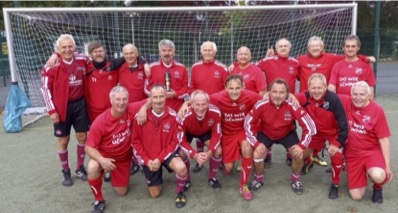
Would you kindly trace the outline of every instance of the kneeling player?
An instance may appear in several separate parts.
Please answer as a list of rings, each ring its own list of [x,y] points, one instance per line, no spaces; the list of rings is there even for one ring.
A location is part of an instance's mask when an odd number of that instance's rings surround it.
[[[314,122],[308,114],[303,108],[294,106],[287,98],[289,93],[289,89],[287,83],[281,79],[276,79],[270,84],[269,95],[270,100],[261,100],[257,102],[245,119],[245,127],[247,139],[253,146],[256,150],[253,154],[254,161],[255,177],[250,186],[250,190],[257,190],[263,185],[264,155],[274,142],[283,145],[293,158],[292,163],[291,187],[294,192],[299,195],[303,193],[303,187],[300,181],[300,172],[303,165],[303,151],[309,144],[311,140],[311,136],[316,133],[316,128]],[[297,120],[302,129],[302,138],[300,142],[295,129],[294,122],[295,118]],[[256,126],[260,120],[260,127],[256,138]],[[261,148],[265,145],[266,149]]]
[[[147,111],[147,122],[141,126],[135,123],[133,125],[133,132],[131,142],[134,149],[134,153],[143,168],[150,195],[153,198],[157,198],[160,194],[163,181],[162,176],[162,166],[164,166],[169,172],[174,171],[176,172],[176,191],[177,195],[176,200],[176,207],[179,208],[184,207],[186,203],[186,199],[183,190],[184,185],[188,178],[187,168],[182,160],[176,152],[178,147],[177,133],[178,129],[178,124],[176,118],[176,113],[170,108],[165,106],[166,100],[166,92],[163,86],[159,85],[154,85],[150,91],[150,98],[152,102],[152,109]]]
[[[145,101],[128,104],[128,92],[123,86],[116,86],[111,90],[110,95],[111,107],[96,118],[91,127],[86,146],[85,151],[90,157],[88,164],[88,183],[94,196],[95,202],[92,207],[92,212],[102,212],[105,208],[105,201],[102,194],[102,174],[106,171],[110,171],[112,176],[111,183],[117,194],[123,196],[127,194],[129,182],[130,165],[132,153],[130,140],[131,128],[132,123],[136,123],[135,118],[136,113],[140,110],[140,106],[144,104]],[[142,107],[142,111],[146,112],[146,107]]]
[[[179,127],[180,153],[181,157],[184,161],[188,170],[188,180],[185,185],[184,190],[190,187],[190,179],[189,172],[190,164],[187,155],[192,158],[200,165],[202,165],[211,159],[209,163],[208,184],[214,189],[220,189],[221,185],[216,175],[221,163],[221,149],[220,145],[221,129],[220,123],[221,117],[221,113],[217,106],[210,104],[209,106],[209,98],[207,94],[201,90],[197,90],[191,94],[191,98],[192,106],[182,119],[179,119]],[[208,148],[208,152],[198,152],[194,150],[190,144],[193,138],[198,138],[203,141]]]

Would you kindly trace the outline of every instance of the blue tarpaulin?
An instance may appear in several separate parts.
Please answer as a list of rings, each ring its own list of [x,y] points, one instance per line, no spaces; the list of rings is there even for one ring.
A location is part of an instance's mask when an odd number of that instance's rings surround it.
[[[18,85],[16,82],[13,82],[9,91],[5,107],[4,116],[4,125],[5,131],[10,133],[14,133],[22,131],[23,127],[22,120],[22,115],[25,110],[30,107],[31,107],[31,102],[24,92]]]

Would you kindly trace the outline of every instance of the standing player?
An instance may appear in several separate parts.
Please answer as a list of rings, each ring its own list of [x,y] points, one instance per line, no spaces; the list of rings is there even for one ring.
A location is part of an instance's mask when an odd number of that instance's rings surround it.
[[[129,103],[138,102],[136,101],[141,101],[147,98],[147,96],[144,91],[145,82],[147,78],[145,70],[146,61],[139,57],[139,53],[137,47],[133,44],[128,43],[122,49],[123,56],[126,62],[121,66],[118,70],[119,81],[120,85],[126,87],[129,93]]]
[[[255,64],[265,73],[266,82],[269,86],[271,82],[278,78],[284,79],[287,83],[292,93],[296,93],[295,87],[295,83],[298,78],[299,66],[298,61],[294,58],[289,56],[291,47],[290,41],[285,38],[280,38],[275,44],[276,51],[276,55],[270,57],[266,57]],[[271,159],[272,155],[270,151],[269,151],[265,160],[266,167],[269,167],[271,164]],[[286,156],[286,163],[291,166],[291,157],[287,151]]]
[[[243,89],[243,78],[239,75],[232,74],[227,77],[225,83],[225,90],[210,96],[210,103],[218,107],[221,112],[221,118],[222,136],[221,140],[222,156],[222,160],[224,165],[224,169],[223,173],[227,175],[232,172],[235,161],[239,160],[240,156],[242,157],[241,163],[240,188],[240,192],[244,200],[252,200],[252,194],[249,189],[247,184],[252,164],[253,149],[249,142],[246,139],[243,124],[244,118],[257,101],[263,98],[256,93]],[[186,111],[188,103],[187,101],[180,110],[180,117]]]
[[[339,94],[343,94],[350,95],[350,89],[352,84],[359,81],[363,81],[367,82],[370,87],[371,92],[370,97],[373,101],[374,97],[374,87],[376,83],[373,71],[370,65],[364,61],[360,60],[357,54],[360,49],[361,43],[359,39],[356,35],[350,35],[345,38],[343,48],[345,56],[345,59],[340,61],[334,65],[331,75],[329,84],[328,89]]]
[[[390,134],[384,111],[378,104],[371,100],[371,90],[368,84],[364,81],[354,82],[351,88],[351,98],[345,97],[341,97],[342,102],[347,116],[349,133],[347,142],[344,153],[346,165],[347,181],[350,196],[354,200],[358,200],[362,199],[366,191],[367,185],[367,176],[373,184],[373,190],[372,201],[375,203],[383,203],[382,189],[384,184],[392,180],[393,174],[390,165],[390,143],[388,138]]]
[[[184,161],[188,170],[188,181],[185,186],[190,186],[190,179],[189,172],[190,164],[187,155],[195,160],[201,166],[210,159],[209,165],[208,182],[213,189],[221,189],[221,185],[216,175],[222,161],[221,156],[220,137],[221,139],[221,127],[220,123],[221,117],[221,112],[217,107],[209,103],[209,99],[208,94],[200,90],[197,90],[191,94],[191,100],[192,106],[189,110],[179,121],[179,133],[180,131],[179,139],[181,151],[180,152],[181,157]],[[190,143],[193,138],[198,138],[205,143],[208,148],[208,152],[197,152],[191,147]]]
[[[144,91],[145,82],[147,78],[145,70],[150,69],[146,62],[143,58],[139,57],[139,52],[135,45],[128,43],[122,49],[123,56],[125,60],[125,62],[118,70],[119,84],[127,89],[129,96],[129,103],[138,102],[136,101],[141,101],[147,98],[147,96]],[[132,155],[132,161],[130,171],[130,176],[138,172],[140,168],[136,159],[134,155]]]
[[[140,126],[136,123],[133,124],[133,132],[131,142],[134,149],[134,153],[143,168],[150,195],[153,199],[159,197],[161,190],[161,186],[163,182],[162,175],[162,166],[163,166],[170,171],[176,171],[176,191],[177,195],[175,204],[177,208],[181,208],[185,206],[186,202],[185,196],[183,192],[184,185],[188,178],[187,168],[182,160],[176,152],[178,147],[178,141],[177,137],[178,125],[175,111],[166,106],[166,92],[164,87],[160,85],[154,85],[150,91],[150,98],[152,102],[152,109],[147,111],[147,122],[142,126]]]
[[[215,43],[211,41],[205,41],[201,46],[201,50],[202,60],[196,63],[192,66],[191,73],[190,93],[192,94],[195,90],[201,90],[205,92],[209,95],[222,91],[225,87],[223,85],[228,74],[229,74],[225,65],[219,61],[214,58],[217,52],[217,47]],[[203,152],[203,142],[197,139],[196,138],[197,152]],[[199,172],[203,166],[197,163],[193,169],[193,172]]]
[[[184,97],[188,97],[188,76],[187,71],[184,65],[175,61],[174,59],[175,51],[175,44],[170,40],[164,39],[159,42],[160,61],[151,63],[150,67],[151,71],[151,75],[146,82],[145,87],[145,93],[149,96],[150,94],[149,89],[155,84],[166,85],[165,79],[165,75],[169,75],[170,79],[170,91],[166,91],[166,99],[167,97],[166,105],[170,107],[176,111],[180,108],[184,101]]]
[[[87,71],[86,75],[87,79],[86,90],[86,95],[88,114],[92,124],[98,115],[111,107],[108,97],[110,92],[113,87],[117,85],[118,80],[118,76],[116,70],[119,67],[124,63],[124,59],[114,59],[108,60],[106,57],[106,52],[104,47],[101,43],[97,42],[92,42],[88,47],[88,51],[92,60],[89,63],[87,67]]]
[[[72,35],[66,34],[62,34],[58,39],[56,43],[57,52],[63,60],[59,60],[55,67],[51,68],[46,66],[41,70],[42,82],[41,90],[51,121],[54,125],[54,134],[57,139],[57,145],[58,153],[61,164],[63,176],[62,184],[65,186],[72,186],[73,182],[71,176],[68,159],[68,146],[70,138],[70,131],[73,124],[78,143],[77,146],[77,163],[75,172],[78,177],[85,181],[87,180],[87,174],[84,167],[84,159],[85,155],[84,148],[87,137],[87,133],[89,126],[89,119],[87,114],[86,105],[84,98],[84,85],[87,60],[78,57],[74,57],[74,53],[76,45]]]
[[[331,180],[332,184],[330,188],[328,197],[331,199],[338,199],[338,189],[340,181],[340,176],[343,165],[343,157],[342,150],[348,135],[347,122],[343,107],[337,95],[327,89],[326,77],[320,73],[313,73],[308,80],[308,86],[309,90],[303,93],[298,94],[297,98],[300,104],[309,114],[315,122],[317,129],[317,134],[313,136],[309,146],[304,153],[304,158],[308,159],[303,170],[304,174],[307,174],[309,169],[313,165],[310,157],[312,150],[321,150],[324,145],[326,140],[329,142],[328,151],[331,160],[332,176]]]
[[[249,48],[245,46],[243,46],[238,49],[236,57],[237,57],[238,64],[239,65],[234,67],[231,73],[234,74],[238,74],[242,76],[243,78],[244,84],[244,88],[251,91],[258,93],[262,96],[263,96],[266,90],[265,80],[263,75],[261,71],[258,67],[251,63],[251,52]]]
[[[300,172],[303,165],[303,151],[310,144],[312,135],[316,134],[316,130],[315,123],[303,108],[294,106],[291,102],[287,101],[289,93],[289,88],[286,82],[281,79],[277,79],[270,83],[269,92],[269,100],[261,100],[257,102],[245,119],[245,127],[247,139],[256,150],[261,149],[262,151],[253,153],[255,173],[255,178],[250,185],[250,189],[255,191],[263,186],[264,154],[273,143],[281,143],[293,158],[292,162],[291,187],[294,192],[300,196],[303,192],[303,187],[300,181]],[[302,129],[301,141],[300,142],[293,121],[297,120]],[[256,126],[260,121],[260,128],[257,134]]]
[[[114,189],[119,196],[127,195],[129,182],[129,174],[132,152],[130,140],[131,130],[132,125],[135,121],[135,116],[145,101],[128,104],[129,95],[125,87],[117,86],[111,90],[109,96],[111,104],[111,108],[102,113],[91,126],[85,150],[90,157],[88,164],[88,183],[92,191],[95,201],[92,206],[92,212],[102,212],[106,207],[102,192],[102,175],[105,171],[109,171],[112,176],[111,183]],[[146,111],[146,107],[143,107],[142,111]]]

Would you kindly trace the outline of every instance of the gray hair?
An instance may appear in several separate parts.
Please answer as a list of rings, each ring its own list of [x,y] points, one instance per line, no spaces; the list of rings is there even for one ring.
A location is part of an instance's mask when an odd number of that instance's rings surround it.
[[[154,84],[150,89],[150,93],[151,93],[153,89],[158,88],[159,88],[163,89],[166,94],[166,89],[163,85],[159,84]]]
[[[123,46],[122,51],[123,52],[126,50],[124,49],[130,47],[133,48],[138,54],[138,49],[137,48],[134,44],[128,43],[127,44]]]
[[[202,43],[201,48],[201,53],[203,50],[205,45],[210,44],[215,52],[217,52],[217,47],[215,42],[210,41],[206,41]]]
[[[324,86],[327,86],[327,83],[326,78],[323,74],[319,73],[315,73],[311,75],[308,80],[308,85],[310,85],[310,83],[312,80],[317,78],[321,80]]]
[[[288,41],[289,47],[290,49],[291,47],[292,46],[290,41],[286,38],[281,38],[279,39],[275,42],[275,47],[276,47],[279,41],[284,40]]]
[[[346,36],[343,43],[343,47],[345,46],[345,42],[348,40],[355,40],[357,43],[358,47],[361,47],[361,42],[358,36],[354,35],[350,35]]]
[[[65,40],[69,40],[72,41],[73,45],[76,46],[75,40],[74,39],[72,35],[68,34],[61,34],[61,36],[57,39],[56,44],[57,47],[59,47],[61,41]]]
[[[319,41],[320,42],[322,47],[324,46],[324,43],[321,37],[317,36],[313,36],[308,40],[308,44],[307,47],[309,47],[311,42],[315,41]]]
[[[117,93],[126,93],[128,96],[129,94],[126,88],[122,86],[118,85],[118,86],[113,87],[109,94],[110,99],[112,99],[113,96]]]
[[[367,82],[363,81],[360,81],[353,83],[351,89],[351,94],[352,92],[354,87],[362,87],[366,89],[368,95],[372,94],[371,93],[370,88]]]
[[[193,100],[197,95],[201,94],[205,96],[207,100],[208,101],[209,101],[209,97],[207,93],[201,90],[195,90],[191,95],[191,100]]]
[[[164,39],[160,41],[158,47],[159,47],[159,51],[164,47],[168,47],[174,50],[175,50],[175,45],[173,41],[166,39]]]

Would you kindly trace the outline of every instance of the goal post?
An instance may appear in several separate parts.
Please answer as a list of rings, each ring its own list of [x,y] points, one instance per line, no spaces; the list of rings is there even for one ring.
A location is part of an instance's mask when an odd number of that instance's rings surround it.
[[[158,60],[158,42],[162,39],[169,39],[174,41],[176,45],[176,59],[185,65],[189,69],[196,61],[200,60],[200,46],[203,41],[210,40],[216,42],[218,49],[216,58],[227,65],[235,59],[236,51],[240,46],[246,46],[250,48],[252,53],[252,61],[256,61],[264,57],[269,45],[273,45],[278,38],[285,37],[292,41],[291,56],[297,56],[306,53],[307,40],[314,35],[321,36],[325,44],[325,51],[330,52],[341,53],[341,45],[345,36],[356,33],[357,3],[343,4],[248,6],[187,7],[137,7],[115,8],[3,8],[12,81],[17,83],[26,92],[32,103],[32,107],[43,107],[44,103],[40,91],[40,69],[54,50],[54,43],[59,35],[67,33],[74,36],[79,51],[86,52],[87,44],[94,41],[99,41],[105,44],[108,58],[119,57],[122,46],[127,43],[135,43],[141,54],[151,61]]]

